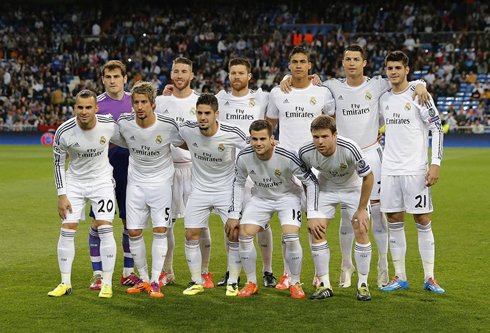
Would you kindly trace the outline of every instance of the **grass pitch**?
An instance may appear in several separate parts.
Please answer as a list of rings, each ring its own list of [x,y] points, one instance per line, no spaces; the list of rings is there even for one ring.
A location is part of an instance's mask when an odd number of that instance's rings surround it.
[[[193,297],[181,295],[190,279],[184,252],[184,235],[183,220],[178,220],[175,230],[176,244],[174,263],[177,279],[176,284],[163,288],[164,299],[152,299],[146,294],[128,295],[118,281],[122,270],[121,221],[115,220],[115,233],[118,249],[113,299],[98,299],[97,292],[88,289],[91,273],[88,246],[89,221],[80,224],[76,237],[76,254],[72,276],[73,295],[50,299],[46,294],[60,282],[56,251],[60,222],[57,212],[57,198],[54,184],[51,147],[33,146],[0,146],[0,186],[1,212],[0,265],[3,279],[0,298],[0,332],[34,332],[157,331],[180,332],[210,331],[231,332],[347,331],[450,332],[488,332],[490,325],[486,284],[489,271],[488,261],[489,207],[488,201],[490,149],[446,148],[439,182],[433,189],[434,212],[432,217],[436,246],[436,278],[447,294],[434,294],[423,290],[423,270],[418,250],[416,229],[411,216],[406,217],[407,253],[407,268],[410,290],[382,294],[376,287],[377,251],[373,240],[373,257],[369,281],[373,300],[369,302],[357,302],[355,287],[344,289],[337,288],[341,257],[338,239],[338,217],[331,224],[327,234],[331,252],[330,274],[335,297],[326,300],[292,299],[287,291],[261,288],[257,296],[246,299],[225,296],[225,290],[218,287]],[[218,281],[226,269],[222,223],[214,215],[210,223],[213,241],[210,270],[215,273],[214,282]],[[314,290],[311,284],[314,270],[305,227],[300,234],[304,255],[302,278],[307,298]],[[274,273],[279,277],[282,270],[279,224],[275,216],[272,222],[274,237]],[[146,244],[151,250],[151,233],[145,233]],[[394,273],[390,257],[390,276]],[[258,273],[262,269],[258,259]],[[241,280],[247,279],[242,271]]]

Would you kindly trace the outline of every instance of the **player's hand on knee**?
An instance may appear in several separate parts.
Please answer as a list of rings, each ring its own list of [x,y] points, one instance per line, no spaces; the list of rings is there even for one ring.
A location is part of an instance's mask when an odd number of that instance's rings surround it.
[[[308,223],[307,227],[309,231],[315,239],[324,239],[326,232],[326,222],[324,219],[316,218],[311,218],[313,219],[308,219]]]
[[[360,234],[367,233],[369,232],[369,216],[368,212],[364,209],[358,209],[354,215],[352,221],[353,226],[354,224],[354,228],[356,228],[355,224],[359,224],[357,226],[359,230]]]
[[[231,240],[231,239],[235,238],[235,234],[236,236],[238,235],[239,221],[238,219],[228,219],[225,225],[225,232],[227,236],[227,238]]]
[[[287,93],[291,92],[291,75],[286,75],[283,79],[280,84],[280,88],[282,92]]]
[[[171,96],[173,93],[174,86],[171,84],[167,84],[162,92],[162,95],[165,96]]]
[[[66,212],[68,209],[70,213],[72,213],[72,209],[71,204],[66,195],[60,195],[59,198],[58,207],[58,211],[59,215],[62,219],[66,219]]]
[[[425,177],[426,186],[429,187],[436,184],[439,178],[439,166],[434,164],[435,165],[431,165]]]

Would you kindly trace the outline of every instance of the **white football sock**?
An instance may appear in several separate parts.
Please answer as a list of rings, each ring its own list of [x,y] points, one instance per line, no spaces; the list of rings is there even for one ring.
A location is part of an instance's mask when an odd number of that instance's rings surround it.
[[[354,253],[358,274],[359,278],[358,283],[358,288],[362,286],[363,282],[366,286],[368,285],[367,281],[370,268],[370,266],[372,251],[371,243],[364,244],[360,244],[356,242],[355,245],[355,249]]]
[[[209,270],[209,266],[211,250],[211,237],[210,233],[209,228],[202,228],[201,230],[200,241],[201,252],[202,258],[201,271],[204,272],[208,272]]]
[[[284,240],[286,244],[286,257],[290,271],[291,281],[292,284],[300,283],[300,278],[302,263],[303,256],[302,249],[301,245],[299,241],[299,234],[295,233],[292,233],[284,235]]]
[[[323,282],[324,287],[330,288],[331,286],[329,278],[329,270],[330,252],[328,242],[324,241],[325,242],[315,244],[311,244],[311,248],[316,274],[316,275],[320,277],[320,281]]]
[[[229,247],[228,260],[229,274],[228,285],[230,285],[237,282],[241,269],[241,263],[239,251],[239,243],[237,242],[231,242],[230,240]]]
[[[380,211],[380,202],[371,204],[372,230],[373,235],[378,249],[378,267],[382,269],[388,269],[388,262],[387,258],[388,248],[388,223],[386,217],[384,213]]]
[[[168,273],[172,273],[173,271],[173,255],[175,247],[175,239],[173,227],[171,228],[167,228],[167,252],[164,264],[164,270]],[[173,219],[173,225],[175,225],[175,219]]]
[[[398,276],[402,281],[407,281],[405,266],[406,248],[406,240],[404,228],[404,222],[389,222],[390,237],[389,238],[391,254],[394,266],[395,272],[395,276]]]
[[[273,244],[273,240],[272,231],[269,225],[266,229],[262,229],[258,232],[257,237],[257,241],[260,249],[263,266],[263,272],[272,272],[272,264]]]
[[[282,274],[286,275],[290,275],[290,270],[286,254],[286,244],[284,238],[284,234],[282,234],[281,237],[281,247],[283,259],[284,273]]]
[[[151,282],[159,283],[159,277],[161,273],[167,252],[168,248],[167,235],[166,233],[153,233],[152,256],[152,265]]]
[[[61,228],[60,235],[57,247],[57,251],[59,267],[61,274],[61,283],[71,286],[71,272],[75,254],[75,248],[74,239],[76,232],[76,230],[67,229]]]
[[[203,284],[201,272],[202,260],[200,245],[200,240],[191,241],[185,240],[185,254],[188,264],[189,269],[191,274],[191,278],[195,283],[199,284]]]
[[[116,259],[117,249],[116,242],[114,238],[112,225],[102,225],[98,227],[98,231],[100,240],[100,252],[102,264],[103,272],[103,283],[104,283],[112,288],[112,278]]]
[[[256,266],[257,254],[253,241],[253,237],[239,237],[239,252],[241,261],[245,272],[247,276],[247,281],[257,284],[256,270]]]
[[[418,238],[419,250],[423,265],[424,273],[426,282],[430,278],[434,278],[435,249],[435,243],[433,233],[431,227],[431,221],[429,224],[424,226],[419,224],[416,224],[418,232]]]
[[[339,232],[340,244],[342,256],[342,269],[345,270],[353,266],[352,257],[352,247],[354,242],[355,236],[354,231],[351,220],[349,219],[349,215],[347,209],[343,209],[341,204],[341,218]]]
[[[145,242],[142,234],[136,237],[130,237],[129,240],[130,248],[134,263],[138,271],[140,278],[141,279],[146,282],[149,282],[146,248]]]

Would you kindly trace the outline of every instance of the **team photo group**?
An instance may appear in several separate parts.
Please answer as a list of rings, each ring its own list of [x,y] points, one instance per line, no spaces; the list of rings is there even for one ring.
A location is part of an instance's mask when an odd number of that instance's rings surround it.
[[[171,82],[160,96],[151,82],[138,81],[128,93],[123,90],[127,82],[126,65],[116,60],[107,61],[101,70],[105,92],[98,96],[90,90],[82,90],[76,95],[75,116],[58,127],[54,139],[54,175],[58,196],[58,212],[62,221],[57,250],[61,283],[47,295],[55,297],[72,294],[71,270],[75,255],[75,236],[79,222],[85,220],[85,207],[90,200],[92,221],[88,239],[93,272],[90,288],[99,291],[99,297],[111,298],[117,250],[113,227],[116,212],[125,224],[122,238],[124,265],[120,282],[127,287],[126,293],[148,293],[150,297],[164,298],[163,287],[176,282],[173,266],[175,243],[174,228],[177,219],[183,218],[185,230],[185,253],[191,280],[183,295],[196,295],[215,287],[209,268],[211,254],[210,213],[218,214],[223,223],[228,268],[221,281],[216,284],[228,296],[249,297],[259,293],[259,287],[289,289],[292,298],[305,298],[301,276],[305,247],[310,246],[315,276],[304,277],[316,288],[309,299],[324,299],[334,296],[332,284],[345,289],[357,282],[357,300],[371,301],[368,280],[372,256],[372,240],[377,246],[377,287],[385,293],[409,288],[405,262],[407,247],[405,235],[405,212],[413,215],[418,237],[418,246],[424,273],[424,284],[414,287],[437,293],[445,293],[434,277],[435,246],[431,223],[432,202],[431,187],[437,183],[443,151],[443,130],[438,110],[423,81],[408,81],[409,59],[402,51],[393,51],[385,57],[386,77],[365,77],[363,70],[367,62],[364,48],[354,44],[344,50],[342,63],[347,77],[321,82],[316,73],[309,73],[311,65],[307,49],[295,46],[289,55],[289,74],[270,92],[250,89],[251,62],[244,58],[232,58],[227,65],[231,89],[214,94],[197,92],[190,87],[194,76],[192,60],[182,57],[174,59],[170,74]],[[330,278],[330,250],[327,238],[337,237],[337,230],[326,231],[340,205],[340,223],[341,273],[338,281]],[[281,235],[283,271],[277,280],[272,271],[273,232]],[[152,227],[151,257],[147,253],[143,230]],[[255,239],[262,259],[262,281],[257,278],[257,253]],[[309,232],[309,244],[300,243],[300,229],[303,225]],[[281,230],[268,224],[276,211]],[[388,254],[390,249],[394,273],[389,273]],[[245,284],[239,284],[242,268],[246,276]],[[385,136],[383,149],[380,131],[383,126]],[[429,136],[432,144],[429,162]],[[273,135],[277,125],[279,136]]]

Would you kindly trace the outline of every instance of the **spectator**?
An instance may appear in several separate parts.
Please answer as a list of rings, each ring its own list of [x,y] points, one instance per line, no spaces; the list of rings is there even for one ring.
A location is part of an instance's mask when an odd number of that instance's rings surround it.
[[[475,134],[480,134],[484,133],[485,130],[484,125],[481,124],[479,119],[475,119],[474,123],[471,126],[471,132]]]

